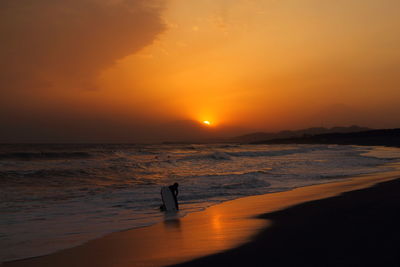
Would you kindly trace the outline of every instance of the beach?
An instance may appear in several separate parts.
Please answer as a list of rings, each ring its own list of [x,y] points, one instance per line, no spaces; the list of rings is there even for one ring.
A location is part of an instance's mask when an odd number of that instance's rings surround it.
[[[246,265],[257,266],[267,264],[271,266],[363,266],[367,265],[398,266],[399,260],[395,251],[399,238],[398,228],[400,200],[398,194],[400,186],[400,174],[396,171],[384,173],[365,175],[332,183],[303,187],[289,191],[242,198],[220,204],[181,218],[171,215],[163,222],[148,227],[113,233],[73,248],[60,251],[49,255],[4,263],[3,266],[162,266],[180,264],[187,266],[241,266]]]
[[[239,206],[246,202],[244,197],[287,191],[306,186],[329,183],[366,174],[386,173],[395,169],[393,164],[400,159],[400,150],[396,148],[328,145],[244,145],[234,144],[170,145],[67,145],[18,145],[0,146],[0,229],[5,229],[0,236],[0,263],[42,256],[82,245],[89,241],[98,239],[112,233],[146,227],[174,219],[160,211],[160,188],[164,186],[179,183],[179,198],[180,210],[175,219],[188,216],[218,204],[240,198]],[[243,207],[250,212],[248,216],[257,216],[252,208]],[[259,210],[259,214],[273,210]],[[239,214],[243,211],[233,211]],[[205,230],[206,237],[209,231]]]
[[[338,196],[306,203],[284,210],[260,216],[274,222],[272,226],[258,234],[253,241],[236,249],[175,266],[294,266],[400,266],[400,257],[398,252],[400,237],[399,225],[400,221],[400,199],[399,195],[400,178],[392,181],[381,183],[375,186],[365,189],[348,192]]]
[[[179,0],[0,0],[0,127],[0,267],[56,267],[273,266],[400,266],[399,252],[400,174],[400,0],[309,1],[289,0]]]

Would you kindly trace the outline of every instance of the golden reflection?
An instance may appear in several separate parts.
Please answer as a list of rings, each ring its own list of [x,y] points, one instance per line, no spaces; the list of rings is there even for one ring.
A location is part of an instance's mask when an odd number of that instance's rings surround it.
[[[215,215],[213,215],[212,220],[212,224],[214,231],[218,234],[221,230],[222,224],[221,226],[221,221],[220,219],[221,215],[217,214]]]
[[[119,266],[123,267],[132,266],[164,266],[179,263],[203,256],[233,248],[249,240],[261,229],[269,225],[271,221],[256,219],[257,215],[274,211],[308,201],[334,196],[344,192],[368,187],[380,182],[398,177],[400,171],[394,171],[383,174],[374,174],[345,181],[300,188],[290,191],[244,198],[213,206],[203,211],[191,214],[180,219],[176,218],[168,222],[158,224],[148,227],[115,233],[71,249],[67,249],[47,256],[12,262],[5,264],[6,267],[12,266],[16,267],[31,266],[56,266],[63,267],[87,265],[104,267]]]

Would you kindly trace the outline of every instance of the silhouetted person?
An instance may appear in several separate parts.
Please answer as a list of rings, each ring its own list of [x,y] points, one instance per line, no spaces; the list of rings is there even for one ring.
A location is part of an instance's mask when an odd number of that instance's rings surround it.
[[[179,185],[178,183],[174,183],[174,184],[169,186],[169,188],[173,195],[175,203],[177,210],[179,210],[178,201],[177,202],[177,197],[179,193],[178,189]]]

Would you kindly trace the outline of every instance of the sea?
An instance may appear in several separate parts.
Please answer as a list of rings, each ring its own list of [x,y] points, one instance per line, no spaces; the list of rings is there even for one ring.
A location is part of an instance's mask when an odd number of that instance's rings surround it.
[[[179,183],[179,193],[178,198],[180,205],[179,216],[185,216],[219,203],[248,196],[291,190],[298,187],[331,182],[359,175],[393,170],[392,163],[400,162],[400,149],[383,147],[327,145],[252,145],[230,144],[189,144],[147,145],[123,144],[80,144],[12,145],[0,145],[0,262],[44,255],[60,250],[78,245],[113,232],[148,226],[165,220],[165,214],[159,210],[161,203],[160,190],[162,186]]]

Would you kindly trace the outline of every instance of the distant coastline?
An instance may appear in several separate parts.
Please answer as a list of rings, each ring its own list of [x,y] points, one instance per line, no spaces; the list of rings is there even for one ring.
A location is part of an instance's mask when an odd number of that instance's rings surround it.
[[[334,133],[311,135],[304,135],[301,137],[287,138],[283,138],[260,141],[251,142],[251,144],[327,144],[350,145],[384,146],[400,147],[400,127],[395,129],[385,129],[364,131],[360,132],[344,133]]]
[[[234,137],[230,137],[198,140],[186,141],[167,141],[161,143],[163,144],[213,144],[217,143],[234,144],[327,144],[350,145],[381,146],[385,146],[400,147],[400,128],[390,129],[371,129],[354,125],[347,127],[333,127],[331,128],[317,127],[298,130],[288,130],[272,133],[274,132],[256,132]]]

